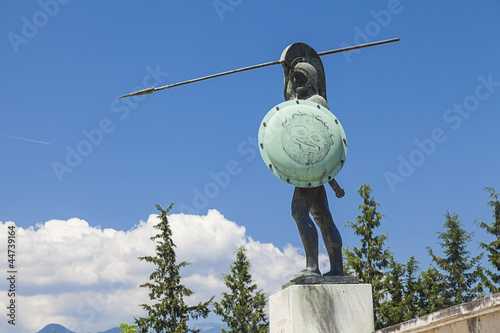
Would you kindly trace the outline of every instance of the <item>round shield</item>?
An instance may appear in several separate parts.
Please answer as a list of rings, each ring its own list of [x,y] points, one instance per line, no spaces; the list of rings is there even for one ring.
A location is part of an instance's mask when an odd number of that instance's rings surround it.
[[[321,105],[307,100],[291,100],[282,103],[270,110],[263,119],[259,130],[258,139],[261,155],[268,168],[281,180],[292,185],[300,187],[316,187],[327,183],[340,172],[346,159],[347,145],[345,133],[339,121],[328,109]]]

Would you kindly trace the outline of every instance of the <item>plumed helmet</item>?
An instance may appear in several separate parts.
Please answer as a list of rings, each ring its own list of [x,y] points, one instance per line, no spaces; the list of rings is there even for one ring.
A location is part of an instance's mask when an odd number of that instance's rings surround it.
[[[326,87],[326,82],[324,68],[321,60],[316,51],[307,44],[298,42],[299,43],[294,43],[286,47],[282,53],[280,60],[284,70],[284,82],[283,91],[285,100],[290,100],[296,98],[293,87],[294,83],[291,76],[293,74],[293,70],[296,65],[300,63],[299,69],[304,71],[312,81],[309,85],[317,87],[317,94],[324,98],[325,102],[327,100]],[[313,66],[317,72],[315,74],[306,68],[301,68],[302,66],[309,67],[303,62]]]
[[[292,75],[295,73],[300,73],[304,75],[308,80],[308,83],[317,93],[318,89],[318,74],[314,66],[307,62],[298,62],[292,69]]]

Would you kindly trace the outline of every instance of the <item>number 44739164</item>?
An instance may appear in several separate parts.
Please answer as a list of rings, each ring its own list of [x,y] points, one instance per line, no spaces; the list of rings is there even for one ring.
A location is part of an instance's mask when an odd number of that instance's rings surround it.
[[[16,246],[16,238],[15,240],[16,234],[16,227],[14,226],[9,226],[8,229],[8,259],[9,269],[15,269],[15,258],[16,252],[15,254]]]

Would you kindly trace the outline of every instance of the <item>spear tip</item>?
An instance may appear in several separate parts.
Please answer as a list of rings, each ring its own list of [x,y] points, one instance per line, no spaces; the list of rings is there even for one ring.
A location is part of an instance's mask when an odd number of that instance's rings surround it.
[[[148,88],[131,93],[127,94],[117,97],[118,98],[116,99],[129,97],[136,96],[150,94],[151,94],[157,90],[153,87],[149,88]]]

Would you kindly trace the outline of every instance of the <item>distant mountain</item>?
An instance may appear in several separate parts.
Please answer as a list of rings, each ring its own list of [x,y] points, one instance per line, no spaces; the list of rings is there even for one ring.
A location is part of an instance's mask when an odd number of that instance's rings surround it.
[[[50,324],[46,326],[43,329],[36,333],[76,333],[58,324]],[[123,333],[122,329],[118,327],[117,327],[110,329],[103,332],[98,332],[101,333]]]
[[[61,325],[57,324],[49,324],[36,333],[76,333]],[[200,323],[195,326],[202,329],[201,333],[220,333],[220,328],[226,327],[219,323]],[[122,333],[122,329],[116,327],[100,333]]]
[[[75,333],[75,332],[68,329],[61,325],[57,324],[48,324],[50,325],[46,325],[43,329],[36,333],[54,333],[52,332],[59,333]]]

